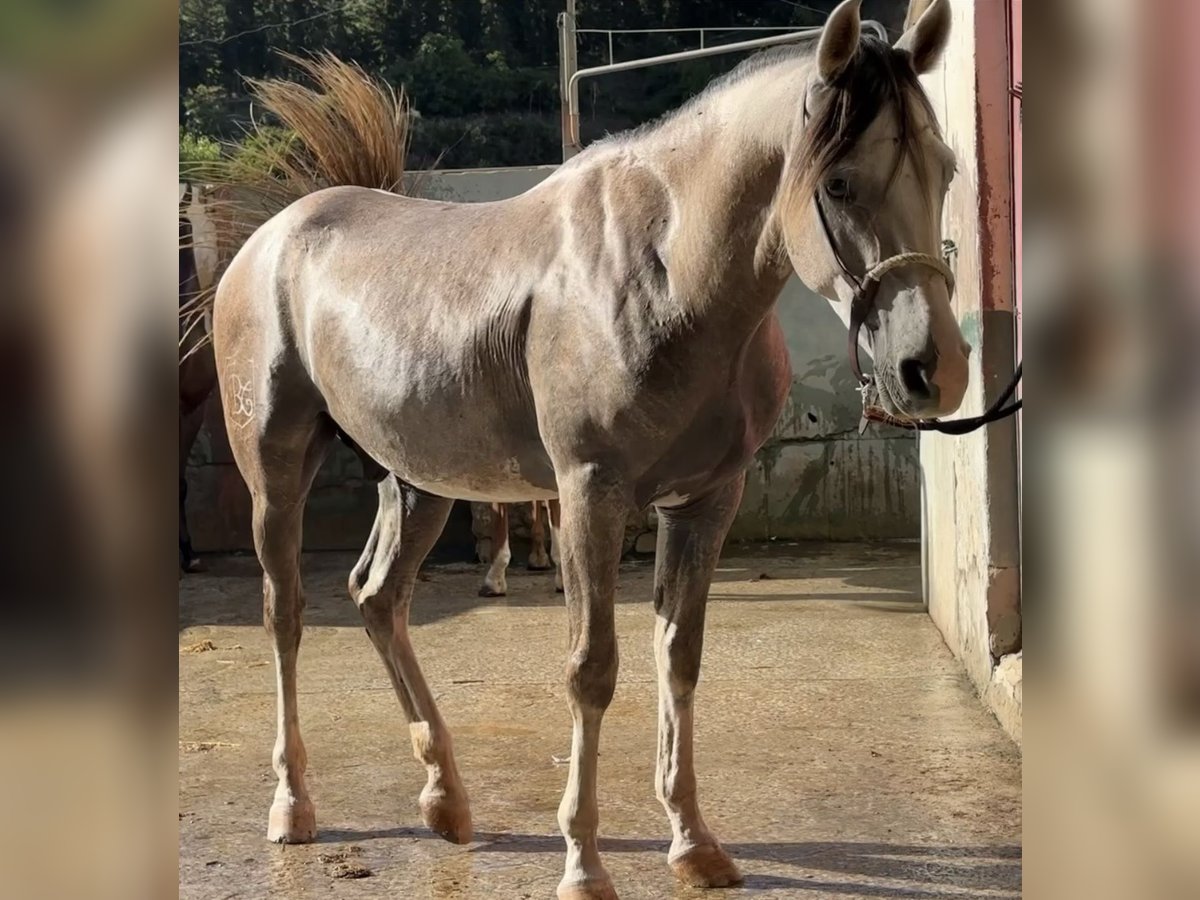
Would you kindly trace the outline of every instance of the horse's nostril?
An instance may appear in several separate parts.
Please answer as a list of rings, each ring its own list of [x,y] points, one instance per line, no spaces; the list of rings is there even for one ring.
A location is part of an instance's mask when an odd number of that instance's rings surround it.
[[[909,358],[901,361],[899,365],[899,374],[904,387],[914,399],[928,399],[932,393],[928,377],[929,373],[925,362],[917,358]]]

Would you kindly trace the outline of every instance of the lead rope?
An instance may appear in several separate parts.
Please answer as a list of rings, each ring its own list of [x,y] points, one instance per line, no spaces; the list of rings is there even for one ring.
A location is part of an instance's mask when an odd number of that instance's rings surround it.
[[[1023,400],[1019,399],[1008,406],[1003,406],[1013,395],[1021,379],[1023,362],[1019,362],[1012,377],[1003,392],[984,413],[978,416],[942,421],[937,419],[909,420],[896,418],[869,401],[868,392],[874,389],[873,381],[860,387],[864,400],[864,408],[858,434],[864,433],[868,421],[876,421],[907,430],[930,431],[953,435],[967,434],[993,422],[1009,417],[1023,408]]]

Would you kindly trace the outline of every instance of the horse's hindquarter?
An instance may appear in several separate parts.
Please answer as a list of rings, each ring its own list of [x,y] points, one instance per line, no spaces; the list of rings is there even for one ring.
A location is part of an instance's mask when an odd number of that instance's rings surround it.
[[[537,234],[527,234],[520,256],[514,252],[510,215],[501,204],[453,204],[416,201],[372,191],[347,189],[325,192],[293,229],[283,273],[290,299],[291,320],[299,353],[333,420],[368,454],[407,482],[436,494],[460,498],[511,501],[554,495],[554,474],[539,437],[524,359],[525,337],[531,302],[530,273],[536,269]]]

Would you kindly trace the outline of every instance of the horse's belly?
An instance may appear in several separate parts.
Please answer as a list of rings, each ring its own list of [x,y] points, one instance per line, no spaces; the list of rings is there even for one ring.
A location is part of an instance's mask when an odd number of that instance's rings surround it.
[[[557,490],[533,483],[521,476],[519,471],[514,471],[509,474],[483,475],[476,473],[468,475],[432,476],[421,473],[398,473],[402,480],[427,493],[439,496],[463,500],[502,503],[517,503],[557,497]],[[518,469],[515,459],[512,463],[513,471]]]
[[[558,496],[553,467],[533,423],[524,422],[525,416],[509,409],[506,415],[490,397],[463,404],[460,397],[459,402],[421,404],[416,410],[367,406],[350,413],[343,404],[329,403],[334,418],[362,450],[406,483],[431,494],[465,500],[497,502],[521,502]]]
[[[464,500],[496,502],[520,502],[557,497],[557,489],[552,465],[540,444],[504,433],[500,430],[439,428],[428,422],[423,428],[396,423],[392,428],[364,436],[362,446],[373,458],[403,481],[430,494]]]

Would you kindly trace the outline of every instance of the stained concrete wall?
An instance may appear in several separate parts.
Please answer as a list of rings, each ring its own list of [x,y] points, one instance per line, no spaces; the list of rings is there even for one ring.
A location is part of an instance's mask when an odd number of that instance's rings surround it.
[[[777,305],[795,371],[792,392],[774,435],[751,465],[745,499],[730,536],[735,540],[802,539],[891,539],[919,537],[919,472],[916,440],[910,434],[872,425],[862,437],[857,434],[860,406],[845,351],[845,327],[825,302],[792,278]],[[192,456],[190,519],[195,544],[198,550],[250,549],[248,500],[224,439],[219,410],[209,409],[208,424]],[[305,545],[313,549],[360,548],[369,530],[375,507],[375,487],[363,481],[358,459],[338,444],[317,479],[306,516]],[[417,175],[419,193],[430,198],[476,202],[507,198],[530,188],[554,171],[550,166],[507,169],[447,171]],[[631,537],[654,528],[651,516],[631,524]]]
[[[957,244],[955,313],[973,352],[970,362],[970,387],[961,411],[965,415],[979,414],[1007,383],[1014,366],[1013,278],[1007,32],[1005,3],[954,0],[951,42],[938,69],[922,79],[942,123],[946,140],[958,155],[958,173],[948,196],[943,230]],[[1015,420],[1009,419],[967,436],[925,435],[921,440],[925,593],[930,615],[980,691],[1015,738],[1019,733],[1020,674],[1013,678],[1014,659],[998,670],[1000,659],[1020,651],[1021,628]],[[1013,695],[1018,713],[1012,716]]]

